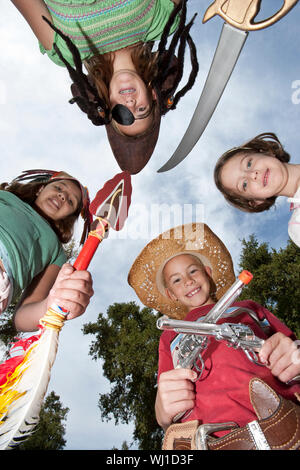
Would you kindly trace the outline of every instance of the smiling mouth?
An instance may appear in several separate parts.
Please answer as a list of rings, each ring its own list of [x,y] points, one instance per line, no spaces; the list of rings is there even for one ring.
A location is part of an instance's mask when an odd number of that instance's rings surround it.
[[[53,206],[57,209],[60,209],[60,205],[58,201],[59,200],[54,199],[56,198],[53,198],[49,199],[50,202],[52,206]]]
[[[199,292],[200,292],[201,288],[202,287],[199,287],[195,289],[187,294],[185,295],[188,297],[192,297]]]
[[[122,95],[135,93],[136,89],[134,88],[127,88],[126,89],[122,89],[119,91],[119,95],[120,94]]]
[[[263,186],[266,186],[268,184],[268,180],[270,171],[271,170],[267,169],[264,175],[263,180]]]

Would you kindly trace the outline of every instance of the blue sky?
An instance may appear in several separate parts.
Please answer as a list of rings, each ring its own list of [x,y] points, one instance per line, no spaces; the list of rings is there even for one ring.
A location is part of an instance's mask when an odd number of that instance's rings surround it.
[[[288,238],[287,227],[289,216],[289,206],[285,198],[279,198],[275,208],[264,214],[255,215],[245,214],[228,206],[214,186],[213,171],[216,158],[226,150],[262,132],[275,132],[291,155],[291,163],[300,163],[298,148],[298,137],[300,121],[300,98],[299,25],[300,13],[298,5],[282,20],[268,29],[250,33],[235,69],[219,104],[201,139],[184,162],[169,172],[158,174],[157,170],[168,160],[183,136],[188,121],[192,115],[204,84],[224,21],[217,16],[204,25],[200,22],[210,1],[189,0],[189,16],[198,10],[198,16],[191,32],[197,46],[200,69],[195,86],[178,105],[177,109],[163,118],[157,147],[151,159],[142,172],[132,178],[133,192],[129,217],[122,233],[113,233],[103,242],[90,266],[94,281],[95,294],[85,314],[80,318],[66,324],[61,332],[58,354],[53,369],[49,390],[55,390],[64,405],[70,408],[67,423],[67,449],[109,449],[120,446],[125,439],[130,443],[132,427],[102,422],[97,404],[99,394],[109,391],[109,384],[102,374],[101,364],[92,361],[88,353],[91,338],[81,335],[82,324],[96,319],[99,312],[104,313],[111,302],[139,301],[127,283],[127,274],[134,259],[148,241],[172,225],[179,225],[183,219],[187,222],[195,218],[208,224],[225,243],[232,255],[237,273],[242,238],[246,238],[254,232],[261,242],[267,242],[276,249],[285,246]],[[68,103],[70,96],[70,79],[65,69],[58,67],[40,53],[37,41],[28,26],[10,2],[6,1],[1,5],[0,32],[1,36],[0,125],[1,181],[8,181],[25,169],[36,168],[63,169],[77,177],[88,187],[92,198],[106,181],[120,171],[109,147],[104,129],[92,126],[76,106]],[[263,0],[262,15],[267,16],[283,3],[278,0]],[[177,209],[177,215],[168,221],[169,208]]]

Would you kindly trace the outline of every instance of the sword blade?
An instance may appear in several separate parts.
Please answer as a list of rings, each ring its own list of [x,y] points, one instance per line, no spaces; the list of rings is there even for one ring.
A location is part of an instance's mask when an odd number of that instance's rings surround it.
[[[189,126],[179,145],[171,157],[157,172],[165,172],[177,166],[188,155],[200,138],[206,127],[220,99],[235,66],[248,35],[248,32],[237,29],[226,23],[223,26],[216,51],[203,90]]]

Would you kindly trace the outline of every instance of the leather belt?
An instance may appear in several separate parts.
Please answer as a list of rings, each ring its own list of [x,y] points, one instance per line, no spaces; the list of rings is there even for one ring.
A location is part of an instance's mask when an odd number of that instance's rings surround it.
[[[217,423],[199,424],[197,420],[184,423],[171,425],[166,432],[163,445],[163,450],[295,450],[300,449],[300,406],[290,400],[286,400],[275,392],[275,391],[259,378],[253,378],[249,384],[249,394],[251,402],[258,419],[241,428],[232,422],[226,423]],[[228,434],[220,438],[211,437],[211,433],[227,429],[233,429]],[[296,397],[300,402],[300,396]]]

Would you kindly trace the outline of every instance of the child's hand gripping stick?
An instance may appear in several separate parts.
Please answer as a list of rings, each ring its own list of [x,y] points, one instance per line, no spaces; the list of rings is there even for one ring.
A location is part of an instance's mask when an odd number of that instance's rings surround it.
[[[96,217],[91,226],[91,230],[86,241],[73,265],[76,270],[86,270],[88,267],[98,247],[102,240],[107,237],[110,228],[119,231],[123,226],[128,215],[128,211],[130,204],[132,190],[130,176],[129,172],[123,172],[106,182],[102,189],[98,191],[95,198],[91,203],[89,208],[91,215]],[[45,318],[49,312],[58,314],[62,320],[65,319],[69,312],[53,303],[43,318],[42,324],[46,323]]]

